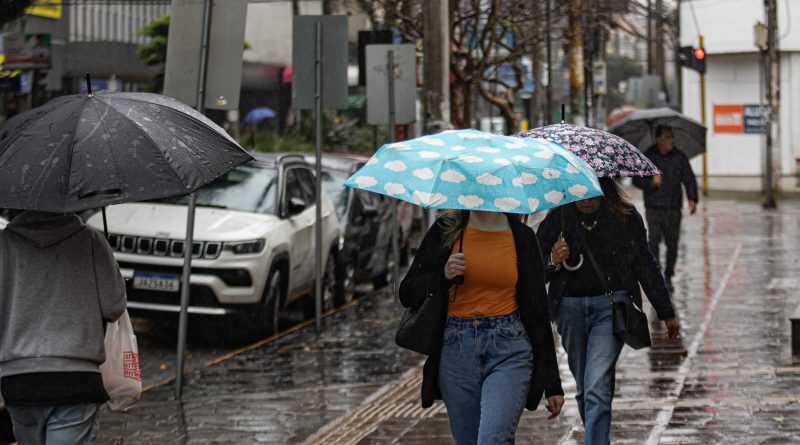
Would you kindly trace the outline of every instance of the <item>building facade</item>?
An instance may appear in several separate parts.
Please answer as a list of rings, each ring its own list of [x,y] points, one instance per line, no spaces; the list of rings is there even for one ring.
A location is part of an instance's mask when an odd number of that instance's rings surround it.
[[[704,39],[707,71],[705,76],[706,88],[707,164],[710,188],[761,191],[762,176],[765,171],[765,139],[760,114],[765,95],[762,56],[754,41],[754,25],[758,22],[766,23],[764,2],[760,0],[695,0],[690,2],[684,1],[681,10],[681,46],[697,46],[701,33]],[[779,186],[784,190],[795,190],[800,179],[798,167],[800,163],[800,34],[800,9],[786,9],[787,2],[778,2],[778,28],[780,59],[780,84],[777,132],[774,136],[774,171],[780,175]],[[682,109],[684,113],[696,119],[701,120],[700,77],[695,71],[683,69]],[[698,175],[702,170],[701,158],[691,161]]]

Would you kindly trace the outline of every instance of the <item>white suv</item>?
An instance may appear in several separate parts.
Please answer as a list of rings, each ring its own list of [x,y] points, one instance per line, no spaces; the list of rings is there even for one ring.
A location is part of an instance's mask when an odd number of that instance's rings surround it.
[[[301,155],[253,153],[255,160],[231,171],[198,191],[195,224],[189,313],[217,316],[237,314],[236,325],[248,330],[275,331],[280,310],[290,302],[306,297],[303,307],[308,315],[314,312],[315,241],[314,226],[316,216],[314,172]],[[182,267],[188,197],[178,197],[155,202],[120,204],[107,209],[109,240],[127,284],[129,309],[138,313],[145,311],[177,312],[179,308],[181,271]],[[339,224],[331,200],[323,192],[322,201],[324,296],[324,310],[332,306],[335,257],[338,252]],[[88,220],[92,227],[102,230],[102,217],[98,213]]]

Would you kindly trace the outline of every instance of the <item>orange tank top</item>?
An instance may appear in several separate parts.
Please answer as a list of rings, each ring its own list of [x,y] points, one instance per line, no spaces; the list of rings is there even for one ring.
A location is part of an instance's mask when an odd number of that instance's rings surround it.
[[[516,294],[516,286],[518,278],[516,250],[512,231],[483,231],[467,225],[462,250],[466,264],[463,284],[450,292],[450,302],[448,308],[448,315],[455,318],[466,318],[506,315],[517,311]],[[458,240],[453,247],[453,254],[458,252]]]

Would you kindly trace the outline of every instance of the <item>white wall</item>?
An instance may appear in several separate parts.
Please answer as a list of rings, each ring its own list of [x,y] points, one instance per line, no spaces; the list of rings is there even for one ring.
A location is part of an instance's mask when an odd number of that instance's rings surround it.
[[[249,43],[252,48],[244,52],[244,61],[286,66],[291,65],[292,57],[292,29],[293,13],[291,0],[282,2],[256,3],[248,3],[245,36],[245,41]],[[322,13],[322,6],[320,1],[300,1],[300,14],[316,15]]]
[[[697,45],[698,41],[697,36],[702,33],[705,41],[704,46],[708,54],[735,53],[755,51],[753,25],[759,21],[766,23],[763,0],[682,0],[681,5],[681,45]],[[800,3],[796,0],[778,0],[778,33],[782,38],[779,43],[781,51],[800,51]],[[696,25],[694,16],[698,20]]]
[[[689,4],[693,4],[699,26],[704,35],[707,58],[706,89],[706,122],[708,129],[708,175],[737,176],[758,176],[763,170],[762,135],[713,133],[713,104],[759,104],[761,99],[760,57],[753,43],[753,23],[764,20],[762,0],[694,0],[681,3],[681,42],[685,45],[697,45],[697,28]],[[783,175],[796,174],[795,159],[800,157],[800,1],[789,0],[794,8],[786,12],[784,1],[779,1],[779,33],[787,36],[780,42],[781,56],[781,82],[780,129],[775,141],[781,149],[777,162]],[[699,74],[683,68],[683,113],[700,121]],[[701,157],[691,162],[697,173],[701,173]]]
[[[754,54],[743,54],[739,55],[723,55],[709,56],[707,60],[706,87],[706,125],[708,129],[707,137],[708,175],[758,175],[761,170],[761,136],[749,134],[718,134],[713,132],[713,104],[759,104],[758,57]],[[701,121],[699,75],[693,71],[683,69],[683,113]],[[693,167],[697,173],[701,171],[700,157],[694,159]]]

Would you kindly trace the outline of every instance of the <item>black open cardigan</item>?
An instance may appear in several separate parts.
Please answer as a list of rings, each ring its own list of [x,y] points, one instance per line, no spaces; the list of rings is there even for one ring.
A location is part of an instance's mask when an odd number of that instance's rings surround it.
[[[536,237],[532,229],[521,223],[516,216],[507,215],[516,247],[518,276],[516,298],[520,317],[532,345],[534,369],[527,398],[526,409],[536,410],[544,392],[547,397],[564,394],[561,384],[554,343],[547,306],[547,292],[545,286],[545,271]],[[427,358],[424,367],[421,393],[423,408],[430,407],[435,400],[442,398],[438,382],[440,358],[447,315],[448,293],[451,283],[444,275],[444,267],[451,253],[451,248],[442,247],[442,227],[440,219],[427,232],[408,272],[399,287],[399,298],[404,307],[419,307],[426,298],[435,298],[443,304],[437,305],[427,305],[438,312],[434,353]]]

